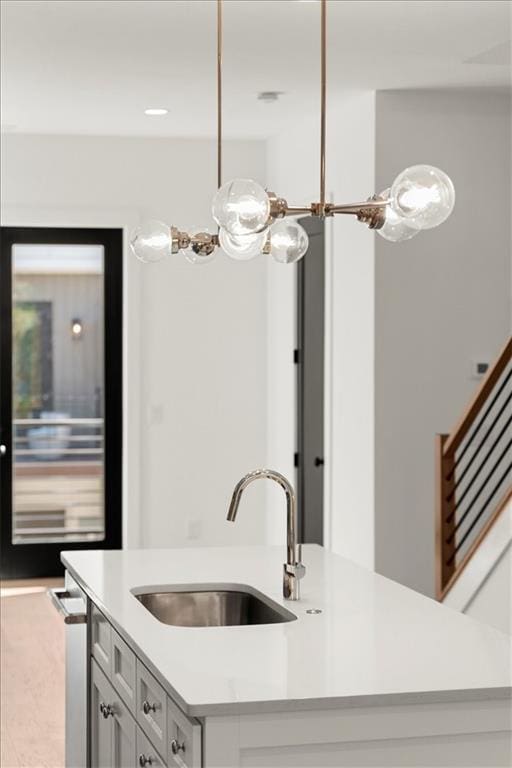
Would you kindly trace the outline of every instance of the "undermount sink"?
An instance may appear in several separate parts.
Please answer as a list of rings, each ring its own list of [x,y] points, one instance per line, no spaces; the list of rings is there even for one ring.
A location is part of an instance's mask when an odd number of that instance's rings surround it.
[[[216,585],[196,587],[189,585],[169,587],[133,588],[132,593],[141,604],[157,619],[164,624],[186,627],[210,627],[254,625],[280,623],[294,621],[297,617],[256,590],[242,585]]]

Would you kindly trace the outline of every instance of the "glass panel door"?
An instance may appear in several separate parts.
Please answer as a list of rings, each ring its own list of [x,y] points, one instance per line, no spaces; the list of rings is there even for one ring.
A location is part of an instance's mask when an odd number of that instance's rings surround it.
[[[120,545],[121,531],[121,271],[122,265],[121,232],[109,230],[43,230],[3,228],[0,282],[2,305],[1,405],[2,451],[0,471],[2,576],[50,575],[60,571],[59,550],[83,547],[105,548]]]
[[[104,334],[103,279],[104,248],[100,245],[16,245],[12,249],[12,305],[13,467],[12,540],[14,544],[26,542],[65,542],[104,539],[104,387]]]

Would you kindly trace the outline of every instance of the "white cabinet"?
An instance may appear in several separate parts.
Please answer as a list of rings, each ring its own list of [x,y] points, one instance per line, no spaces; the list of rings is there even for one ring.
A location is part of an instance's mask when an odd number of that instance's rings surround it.
[[[109,682],[93,658],[91,662],[91,706],[90,717],[91,727],[90,744],[91,768],[133,768],[136,764],[136,723],[125,704],[118,693]]]
[[[474,701],[374,705],[316,710],[208,717],[204,720],[204,765],[210,768],[319,768],[329,766],[333,768],[457,768],[473,766],[487,766],[507,768],[511,765],[511,707],[510,696],[501,699]]]
[[[397,697],[344,703],[308,710],[290,706],[288,710],[257,712],[207,713],[199,720],[185,713],[169,693],[171,689],[155,667],[142,663],[139,643],[133,651],[128,634],[121,637],[109,620],[94,606],[90,607],[91,624],[88,656],[90,668],[90,713],[89,748],[91,768],[241,768],[302,768],[374,766],[381,768],[426,768],[459,768],[463,766],[510,766],[510,737],[511,705],[509,693],[504,689],[495,691],[493,696],[433,700],[426,695],[416,695],[407,701]]]
[[[91,725],[90,744],[91,768],[126,768],[135,766],[136,752],[136,724],[127,707],[101,670],[93,658],[91,662],[91,702],[90,721]]]
[[[168,747],[168,765],[190,768],[199,768],[202,764],[201,726],[187,718],[172,699],[167,697],[167,725]]]
[[[141,662],[137,659],[136,673],[137,678],[136,682],[137,694],[136,700],[137,706],[137,720],[148,737],[163,756],[167,756],[167,696],[164,690],[152,675]]]
[[[148,766],[152,768],[165,768],[166,764],[162,760],[153,746],[147,738],[141,728],[137,724],[137,765],[141,768]]]
[[[89,748],[91,768],[131,768],[148,766],[180,768],[200,768],[202,764],[201,749],[201,725],[184,714],[109,622],[96,606],[91,603],[91,621],[89,658],[90,670],[90,715]]]
[[[134,720],[127,707],[123,702],[118,693],[115,694],[112,721],[112,764],[113,768],[125,768],[136,765],[136,725]]]

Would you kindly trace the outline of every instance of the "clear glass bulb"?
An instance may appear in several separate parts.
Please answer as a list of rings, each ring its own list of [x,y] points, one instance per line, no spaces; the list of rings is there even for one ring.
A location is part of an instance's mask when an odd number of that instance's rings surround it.
[[[217,191],[212,204],[212,215],[219,226],[230,234],[235,236],[253,234],[261,231],[267,227],[270,213],[270,203],[268,195],[264,188],[255,181],[248,179],[235,179],[226,183]]]
[[[222,249],[230,258],[240,261],[247,261],[261,254],[266,242],[268,235],[268,228],[255,234],[240,236],[233,235],[221,228],[219,232],[219,242]]]
[[[195,251],[193,245],[191,242],[189,246],[181,251],[184,255],[186,260],[190,263],[196,265],[203,265],[209,263],[214,260],[216,253],[214,248],[210,253],[203,251],[202,253],[198,244],[195,245]],[[203,227],[192,227],[187,229],[191,236],[199,236],[199,238],[210,235],[209,230]]]
[[[153,220],[148,220],[135,229],[131,234],[130,239],[130,247],[134,255],[141,261],[145,263],[155,263],[172,254],[172,241],[171,230],[169,226],[161,221]]]
[[[420,229],[428,229],[433,228],[444,222],[452,212],[455,202],[455,189],[449,177],[441,170],[432,166],[424,165],[418,165],[405,169],[395,180],[391,188],[392,204],[398,214],[404,217],[413,228]]]
[[[380,236],[389,241],[394,242],[399,242],[408,240],[418,234],[420,230],[416,228],[411,227],[407,219],[397,213],[396,209],[391,204],[385,207],[385,220],[384,225],[380,228],[375,230]],[[389,201],[391,189],[387,189],[379,194],[379,197]]]
[[[274,259],[280,263],[293,263],[299,261],[308,250],[309,243],[309,239],[307,234],[303,227],[294,220],[286,219],[281,219],[274,223],[270,229],[270,251]]]

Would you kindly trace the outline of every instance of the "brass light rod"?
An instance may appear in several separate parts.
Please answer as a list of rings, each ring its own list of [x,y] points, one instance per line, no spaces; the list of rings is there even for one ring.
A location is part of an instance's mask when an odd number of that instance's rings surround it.
[[[222,0],[217,0],[217,185],[219,189],[222,185],[222,42]]]
[[[270,221],[287,216],[311,215],[322,218],[336,214],[354,215],[374,228],[383,225],[385,208],[388,202],[375,197],[363,202],[347,204],[338,204],[326,203],[326,109],[327,87],[327,0],[321,0],[320,41],[320,98],[321,104],[320,127],[320,200],[307,206],[290,206],[285,199],[268,192],[270,200]],[[217,12],[217,180],[218,188],[222,187],[222,64],[223,42],[223,0],[216,0]],[[211,236],[211,245],[218,245],[218,236]],[[179,233],[182,237],[181,243],[184,243],[183,233]],[[175,244],[180,239],[175,236]],[[199,248],[204,244],[197,242]],[[194,238],[190,238],[190,242],[194,243]]]
[[[327,53],[326,36],[327,22],[326,18],[327,14],[327,0],[321,0],[321,112],[320,135],[320,215],[322,215],[325,205],[325,190],[326,136],[326,78],[327,74],[326,67],[326,59]]]
[[[289,206],[285,200],[276,198],[272,195],[278,203],[272,212],[274,217],[301,215],[308,214],[322,218],[336,214],[349,214],[358,216],[362,220],[376,227],[383,225],[385,208],[389,201],[374,198],[364,202],[341,205],[326,203],[325,187],[326,183],[326,107],[327,85],[327,0],[321,0],[321,34],[320,89],[321,110],[320,123],[320,198],[318,203],[313,203],[309,206]]]

